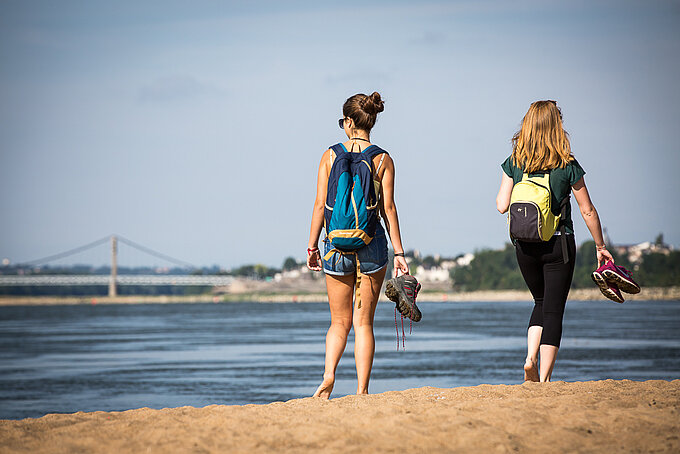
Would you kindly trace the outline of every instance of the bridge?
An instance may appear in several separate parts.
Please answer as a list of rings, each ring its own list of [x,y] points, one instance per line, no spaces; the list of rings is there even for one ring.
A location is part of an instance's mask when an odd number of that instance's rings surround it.
[[[222,286],[231,284],[234,280],[232,276],[173,275],[119,275],[116,279],[116,285],[186,286]],[[66,286],[89,285],[110,285],[111,277],[107,275],[42,275],[20,276],[10,275],[8,276],[0,276],[0,286]]]
[[[100,285],[109,287],[109,296],[116,296],[118,285],[157,286],[223,286],[230,285],[234,280],[233,276],[205,275],[118,275],[118,245],[119,241],[136,249],[184,268],[189,272],[198,268],[189,263],[179,260],[145,247],[123,237],[112,235],[90,243],[61,253],[24,263],[21,265],[32,266],[43,265],[81,252],[108,242],[111,246],[111,275],[0,275],[0,286],[71,286]]]

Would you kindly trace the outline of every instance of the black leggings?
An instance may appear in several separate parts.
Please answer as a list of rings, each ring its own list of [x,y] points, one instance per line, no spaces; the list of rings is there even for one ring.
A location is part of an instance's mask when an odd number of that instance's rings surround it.
[[[562,239],[558,236],[554,236],[550,241],[537,243],[517,241],[516,254],[519,267],[526,283],[534,299],[535,303],[530,320],[529,326],[543,326],[541,343],[559,347],[562,333],[562,321],[566,303],[574,271],[576,245],[574,235],[567,235],[567,246],[569,254],[569,262],[565,265],[562,250]]]

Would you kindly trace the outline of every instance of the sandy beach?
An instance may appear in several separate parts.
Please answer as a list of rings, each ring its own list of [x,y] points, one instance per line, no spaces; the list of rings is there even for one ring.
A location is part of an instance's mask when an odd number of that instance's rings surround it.
[[[4,453],[164,453],[343,452],[496,452],[500,453],[545,452],[680,452],[680,380],[642,382],[605,380],[588,382],[525,383],[520,385],[485,385],[447,389],[428,387],[363,396],[345,396],[328,401],[306,398],[264,405],[187,407],[156,410],[145,408],[120,412],[102,412],[48,415],[38,419],[0,420],[0,451]]]

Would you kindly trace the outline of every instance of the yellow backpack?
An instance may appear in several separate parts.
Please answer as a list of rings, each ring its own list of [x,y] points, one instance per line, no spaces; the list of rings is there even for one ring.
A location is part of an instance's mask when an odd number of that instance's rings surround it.
[[[555,234],[561,218],[560,214],[556,216],[551,212],[551,192],[549,182],[549,172],[539,176],[531,176],[527,173],[524,173],[521,181],[514,185],[511,195],[510,205],[508,213],[508,221],[511,240],[519,240],[533,242],[548,241]]]

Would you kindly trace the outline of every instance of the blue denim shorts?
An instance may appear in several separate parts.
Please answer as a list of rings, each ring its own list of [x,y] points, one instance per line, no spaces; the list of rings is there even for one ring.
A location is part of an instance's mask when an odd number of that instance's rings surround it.
[[[369,244],[356,251],[360,264],[360,269],[363,274],[372,274],[386,267],[388,260],[388,254],[387,241],[384,229],[381,224],[378,224],[374,238]],[[323,269],[326,274],[335,275],[349,275],[354,273],[356,269],[356,258],[354,254],[340,254],[336,252],[332,255],[328,261],[323,260]],[[324,241],[322,259],[333,247],[327,237]]]

